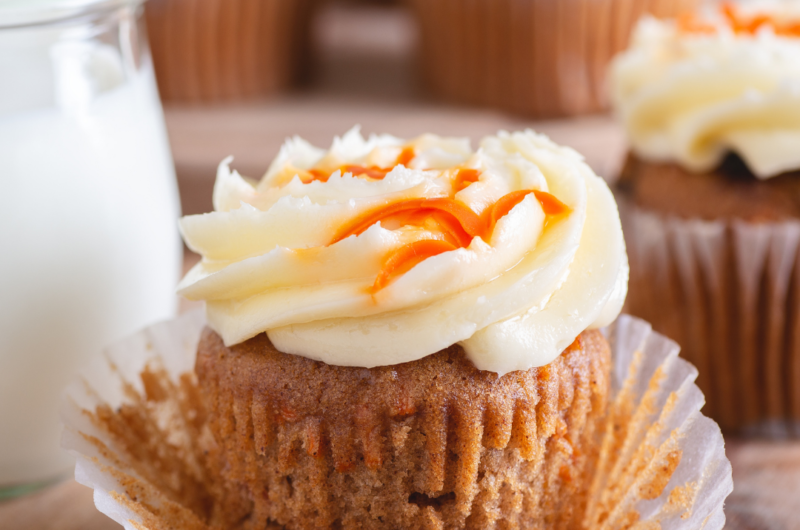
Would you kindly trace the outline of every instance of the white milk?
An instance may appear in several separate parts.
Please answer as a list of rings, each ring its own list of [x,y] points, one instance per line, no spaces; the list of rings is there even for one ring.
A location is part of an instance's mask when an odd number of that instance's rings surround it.
[[[180,270],[181,247],[176,223],[179,211],[174,172],[152,70],[146,53],[138,66],[115,46],[74,40],[64,44],[62,30],[0,30],[0,487],[51,478],[69,469],[72,460],[59,449],[60,424],[57,413],[62,390],[78,369],[106,345],[154,321],[172,316],[176,309],[175,287]]]

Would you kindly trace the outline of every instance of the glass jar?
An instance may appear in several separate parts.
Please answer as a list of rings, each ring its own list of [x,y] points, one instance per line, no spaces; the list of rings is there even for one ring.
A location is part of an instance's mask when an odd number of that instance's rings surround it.
[[[71,458],[60,450],[58,409],[61,392],[77,369],[109,343],[151,322],[174,316],[177,302],[174,291],[180,272],[181,246],[177,225],[179,206],[175,175],[138,0],[7,0],[0,4],[0,279],[0,499],[66,474],[72,466]]]

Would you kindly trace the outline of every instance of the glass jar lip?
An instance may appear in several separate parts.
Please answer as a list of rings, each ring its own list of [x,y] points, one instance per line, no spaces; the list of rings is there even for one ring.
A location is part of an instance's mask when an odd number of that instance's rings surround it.
[[[97,11],[113,9],[128,5],[138,5],[146,0],[0,0],[0,29],[55,23]]]

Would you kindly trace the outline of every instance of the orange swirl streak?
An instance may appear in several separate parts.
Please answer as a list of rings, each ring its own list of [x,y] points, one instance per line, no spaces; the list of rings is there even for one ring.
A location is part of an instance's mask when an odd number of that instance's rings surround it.
[[[378,291],[388,284],[390,280],[397,276],[406,272],[421,262],[428,258],[453,250],[457,250],[456,246],[446,241],[426,239],[414,242],[403,246],[389,253],[384,259],[383,265],[371,289],[372,294]]]
[[[366,177],[375,180],[381,180],[398,165],[404,165],[406,168],[416,155],[414,147],[405,147],[398,156],[393,167],[384,168],[376,166],[366,166],[347,164],[337,168],[342,174],[349,173],[356,177]],[[331,175],[337,170],[329,171],[317,168],[313,168],[306,171],[306,175],[301,180],[306,184],[316,181],[327,182]]]
[[[521,190],[506,194],[486,210],[483,219],[462,203],[448,198],[424,199],[410,199],[397,202],[365,213],[357,217],[340,229],[330,244],[335,243],[352,235],[359,235],[377,222],[395,221],[401,225],[421,225],[425,219],[434,219],[437,229],[444,235],[444,240],[434,239],[424,239],[403,246],[389,253],[385,258],[381,269],[371,289],[372,294],[382,289],[395,277],[409,270],[429,257],[460,248],[467,248],[475,236],[485,238],[491,234],[498,220],[506,215],[529,194],[534,194],[548,218],[568,212],[570,208],[550,193],[537,190]]]
[[[544,212],[548,216],[555,216],[570,211],[569,207],[562,202],[550,193],[537,190],[518,190],[520,191],[511,192],[502,197],[487,209],[486,219],[488,232],[491,233],[498,220],[507,215],[510,210],[524,199],[528,195],[533,193],[539,202]]]
[[[436,198],[432,199],[409,199],[396,202],[364,213],[343,226],[337,233],[331,242],[333,244],[352,235],[359,235],[371,226],[380,221],[385,221],[403,214],[416,213],[427,213],[432,214],[440,212],[445,215],[438,215],[439,220],[444,219],[450,228],[454,230],[458,226],[469,238],[465,246],[476,236],[480,237],[485,234],[485,224],[477,214],[464,204],[449,198]],[[465,241],[464,237],[460,235],[458,241]]]

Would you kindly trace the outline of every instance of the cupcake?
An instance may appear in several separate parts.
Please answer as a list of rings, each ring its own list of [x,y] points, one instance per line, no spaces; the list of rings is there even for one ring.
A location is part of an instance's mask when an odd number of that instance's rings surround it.
[[[411,0],[419,22],[421,37],[420,60],[427,85],[436,95],[453,102],[489,106],[541,118],[594,113],[607,107],[605,85],[606,68],[611,57],[625,47],[635,20],[646,13],[661,17],[675,16],[694,7],[697,0],[646,1],[620,0],[562,0],[557,2],[540,0],[486,0],[478,2],[449,2],[445,0]]]
[[[794,3],[726,4],[717,12],[689,16],[673,21],[643,20],[638,26],[630,49],[616,58],[610,73],[614,104],[630,138],[631,151],[618,188],[631,207],[624,219],[631,260],[630,312],[648,319],[656,329],[682,343],[684,355],[701,370],[698,383],[708,398],[706,411],[726,429],[783,435],[795,432],[800,418],[800,320],[800,300],[796,286],[800,230],[800,13]]]
[[[251,99],[274,94],[294,84],[303,74],[301,69],[306,52],[310,5],[310,0],[149,0],[145,12],[155,71],[161,96],[164,101],[192,103]]]
[[[180,224],[187,244],[204,258],[182,281],[178,291],[187,298],[205,301],[210,326],[199,343],[196,373],[211,419],[217,474],[230,490],[240,493],[226,523],[250,517],[258,527],[272,520],[289,528],[389,528],[483,528],[496,522],[576,528],[584,514],[591,470],[597,458],[608,393],[609,346],[596,328],[610,323],[620,311],[627,285],[627,262],[615,203],[605,184],[574,154],[531,132],[488,136],[474,153],[466,141],[425,135],[408,142],[387,135],[364,139],[353,129],[324,152],[298,139],[289,140],[260,182],[251,184],[222,164],[214,194],[215,213],[184,218]]]
[[[467,141],[426,135],[407,142],[387,135],[364,138],[354,129],[322,151],[295,137],[287,142],[261,181],[246,179],[221,164],[214,193],[215,212],[181,220],[185,240],[204,258],[181,282],[180,293],[206,303],[206,309],[154,326],[110,348],[66,394],[64,446],[78,454],[77,479],[94,488],[97,506],[128,528],[264,529],[345,528],[515,528],[614,529],[629,528],[722,529],[722,503],[733,487],[719,427],[699,413],[704,398],[692,383],[697,371],[677,357],[678,345],[652,332],[646,323],[619,314],[627,286],[627,261],[617,208],[610,191],[576,153],[530,131],[486,137],[474,153]]]

